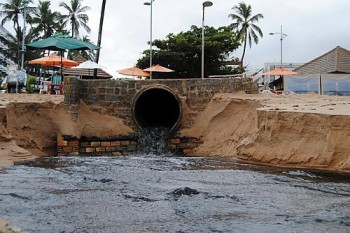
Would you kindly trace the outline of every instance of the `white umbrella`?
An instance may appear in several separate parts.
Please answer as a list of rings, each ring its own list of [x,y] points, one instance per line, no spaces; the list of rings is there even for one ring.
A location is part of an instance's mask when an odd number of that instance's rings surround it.
[[[77,66],[72,68],[77,69],[88,69],[90,74],[90,69],[93,70],[94,74],[93,72],[93,77],[96,78],[97,74],[97,70],[99,69],[103,70],[107,68],[95,62],[88,60],[86,61],[81,63]]]
[[[77,66],[72,68],[76,69],[80,69],[78,68],[87,69],[103,69],[107,68],[95,62],[88,60],[84,62],[83,62]]]

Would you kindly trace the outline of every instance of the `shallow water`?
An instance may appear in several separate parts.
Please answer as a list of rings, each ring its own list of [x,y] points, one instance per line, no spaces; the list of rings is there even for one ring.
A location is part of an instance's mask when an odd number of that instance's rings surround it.
[[[0,216],[15,225],[28,232],[195,232],[350,232],[350,183],[349,176],[336,174],[274,168],[235,163],[216,158],[193,158],[138,155],[118,158],[102,157],[61,157],[41,159],[27,164],[14,166],[0,172]]]

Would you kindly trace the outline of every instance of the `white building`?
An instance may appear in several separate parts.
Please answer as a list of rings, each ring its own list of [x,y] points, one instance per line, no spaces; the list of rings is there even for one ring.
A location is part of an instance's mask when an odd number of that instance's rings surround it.
[[[6,50],[9,48],[6,46],[6,42],[9,41],[13,40],[13,39],[9,31],[4,28],[4,27],[0,25],[0,76],[2,76],[8,74],[8,66],[11,65],[15,65],[13,58],[9,57],[6,54]]]

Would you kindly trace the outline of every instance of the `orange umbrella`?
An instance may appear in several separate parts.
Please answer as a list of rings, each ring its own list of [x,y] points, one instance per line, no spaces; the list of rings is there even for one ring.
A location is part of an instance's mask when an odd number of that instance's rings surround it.
[[[116,71],[120,74],[130,76],[136,76],[149,77],[150,75],[150,74],[137,67],[130,67],[132,68],[128,68]]]
[[[169,69],[165,67],[161,66],[158,64],[156,65],[155,65],[143,70],[143,71],[152,72],[174,72],[174,70]]]
[[[51,54],[51,55],[44,57],[28,61],[28,64],[36,64],[44,66],[61,66],[61,63],[63,66],[70,67],[71,67],[79,65],[80,64],[76,62],[57,55],[58,54]]]
[[[281,67],[274,69],[274,70],[263,73],[261,74],[264,75],[277,75],[275,76],[279,75],[279,76],[296,75],[300,73],[294,71],[288,70],[282,67]]]

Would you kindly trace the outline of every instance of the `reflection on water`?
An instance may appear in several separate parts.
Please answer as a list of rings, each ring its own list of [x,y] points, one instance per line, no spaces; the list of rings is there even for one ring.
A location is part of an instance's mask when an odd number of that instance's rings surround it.
[[[186,158],[182,157],[138,155],[134,156],[112,158],[102,157],[59,157],[42,159],[9,168],[0,173],[0,216],[29,232],[242,232],[350,232],[350,185],[349,175],[298,170],[281,169],[236,163],[217,158]]]

